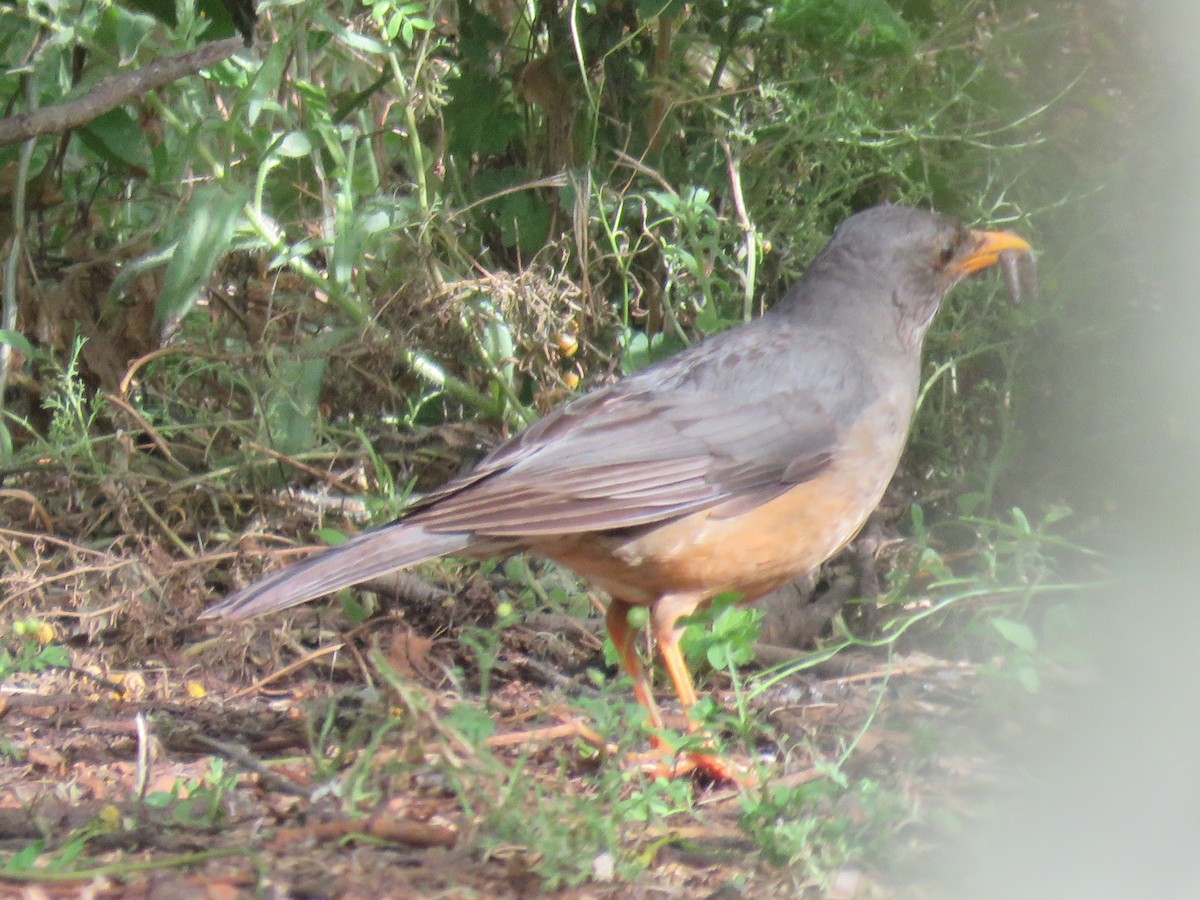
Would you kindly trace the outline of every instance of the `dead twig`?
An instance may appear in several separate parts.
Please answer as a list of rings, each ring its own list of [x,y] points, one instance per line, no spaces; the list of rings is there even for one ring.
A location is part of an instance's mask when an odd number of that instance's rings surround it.
[[[338,652],[344,648],[344,642],[338,642],[313,651],[230,696],[228,700],[236,700],[254,694],[267,685],[296,671],[303,668],[313,661],[327,655]]]
[[[38,517],[47,531],[53,531],[53,523],[49,513],[33,494],[27,491],[19,489],[1,489],[0,494],[0,499],[11,499],[20,500],[28,504],[31,509],[31,514]]]
[[[129,403],[121,397],[112,393],[106,393],[106,398],[109,403],[119,409],[131,418],[137,426],[155,445],[166,459],[182,473],[190,474],[190,470],[175,457],[163,436],[152,426],[148,420]]]
[[[457,841],[457,832],[452,828],[409,820],[397,820],[381,813],[362,820],[341,820],[297,828],[279,829],[269,847],[274,851],[279,851],[291,844],[311,839],[319,841],[331,841],[358,834],[393,843],[423,848],[453,848]]]
[[[523,624],[534,632],[555,635],[564,639],[578,638],[590,650],[594,651],[603,648],[603,638],[598,634],[604,627],[602,619],[585,619],[554,613],[527,613],[523,619]]]
[[[583,740],[600,750],[603,755],[607,756],[610,749],[603,737],[587,725],[577,721],[562,724],[490,736],[484,741],[487,746],[494,748],[537,743],[546,743],[567,738],[577,738]]]
[[[236,743],[214,739],[202,734],[193,732],[189,735],[190,739],[217,753],[258,776],[263,787],[271,791],[303,797],[308,797],[311,793],[310,789],[290,778],[277,772],[255,757],[248,748]]]
[[[342,479],[335,475],[307,465],[294,458],[262,445],[248,440],[246,446],[266,456],[274,461],[296,469],[327,484],[340,491],[350,494],[354,492],[353,488],[345,483]]]

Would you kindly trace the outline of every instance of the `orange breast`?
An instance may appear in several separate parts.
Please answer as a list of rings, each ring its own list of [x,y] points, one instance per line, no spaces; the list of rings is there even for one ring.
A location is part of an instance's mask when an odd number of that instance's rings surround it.
[[[739,591],[749,601],[819,566],[853,538],[878,503],[897,465],[908,424],[896,422],[892,410],[877,409],[848,433],[832,464],[822,474],[755,508],[724,518],[720,506],[655,527],[633,538],[619,539],[603,535],[573,535],[539,540],[531,549],[575,570],[604,591],[630,604],[651,605],[667,594],[688,594],[700,601],[728,591]]]

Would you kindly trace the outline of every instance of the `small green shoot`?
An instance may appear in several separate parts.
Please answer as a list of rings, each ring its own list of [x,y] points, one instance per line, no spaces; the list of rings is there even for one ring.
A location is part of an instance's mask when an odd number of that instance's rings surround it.
[[[55,632],[52,626],[38,619],[26,619],[12,623],[12,632],[16,649],[0,647],[0,684],[14,674],[40,673],[50,668],[68,668],[71,664],[70,655],[64,647],[53,643]]]

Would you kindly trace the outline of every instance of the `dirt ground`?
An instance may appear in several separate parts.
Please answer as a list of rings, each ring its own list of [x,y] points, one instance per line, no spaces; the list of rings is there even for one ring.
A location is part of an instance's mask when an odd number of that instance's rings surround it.
[[[463,651],[452,621],[463,609],[437,617],[401,599],[389,614],[336,634],[317,612],[301,612],[285,631],[275,623],[213,635],[201,629],[174,654],[115,669],[110,652],[75,651],[72,669],[12,677],[0,697],[5,752],[0,769],[0,846],[17,855],[40,840],[53,861],[38,881],[9,884],[12,896],[565,897],[919,897],[953,834],[977,818],[997,789],[996,756],[1017,727],[1008,708],[995,702],[995,669],[929,655],[848,651],[771,686],[749,700],[745,715],[758,729],[730,755],[743,764],[758,764],[759,785],[657,782],[628,755],[647,750],[647,736],[632,727],[627,685],[597,684],[595,672],[615,673],[600,654],[599,621],[545,615],[505,628],[488,664],[493,691],[486,709],[466,685],[480,683],[479,655]],[[744,823],[749,800],[829,780],[834,761],[853,744],[839,777],[887,788],[890,806],[875,808],[860,790],[794,814],[872,828],[880,852],[841,849],[836,869],[779,862],[766,838]],[[608,815],[598,804],[661,797],[664,789],[679,802],[642,819],[619,819],[618,860],[604,851],[579,864],[590,879],[546,877],[535,829],[506,831],[500,811],[507,804],[585,830]],[[728,678],[712,676],[708,685],[721,708],[737,704]],[[484,716],[495,727],[476,735],[464,710]],[[636,861],[634,878],[614,872],[614,863]],[[606,706],[616,713],[600,723],[593,713]],[[247,651],[239,666],[229,646]],[[248,682],[250,666],[264,675]]]

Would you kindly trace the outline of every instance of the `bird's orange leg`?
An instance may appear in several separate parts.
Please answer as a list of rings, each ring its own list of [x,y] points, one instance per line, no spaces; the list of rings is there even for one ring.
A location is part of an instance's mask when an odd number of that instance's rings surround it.
[[[623,668],[632,679],[635,698],[646,709],[651,727],[660,731],[666,728],[653,696],[644,667],[636,647],[636,632],[630,628],[627,616],[633,605],[613,598],[606,611],[606,625]],[[653,610],[654,631],[657,643],[686,717],[689,731],[694,733],[699,727],[689,714],[697,700],[694,685],[679,648],[679,638],[683,630],[674,624],[684,613],[679,612],[679,604],[661,604]],[[645,757],[632,756],[633,762],[656,774],[668,777],[700,771],[713,780],[746,783],[746,779],[727,762],[712,754],[691,751],[679,756],[674,765],[665,765],[662,759],[675,753],[661,738],[655,736],[651,739],[655,749],[647,766]]]
[[[606,626],[624,670],[632,679],[635,698],[647,712],[650,726],[657,731],[665,731],[665,725],[652,693],[645,669],[636,648],[637,632],[629,627],[628,614],[633,605],[613,598],[610,602],[606,614]],[[676,765],[667,763],[667,759],[674,756],[674,750],[658,735],[652,735],[651,740],[654,749],[648,754],[630,753],[626,760],[635,767],[657,776],[668,778],[684,772]]]
[[[656,630],[656,642],[666,668],[676,692],[686,719],[689,733],[698,730],[698,725],[691,716],[691,710],[698,701],[693,681],[679,647],[680,634],[674,633],[678,630],[673,628],[665,635]]]
[[[650,724],[655,729],[664,729],[664,724],[660,712],[654,700],[643,665],[635,645],[636,633],[630,628],[627,617],[632,605],[614,598],[610,602],[606,612],[606,621],[607,629],[623,667],[632,680],[635,698],[647,711]]]
[[[692,718],[691,711],[697,701],[694,683],[680,649],[679,644],[683,629],[676,624],[678,619],[694,610],[694,605],[684,613],[679,612],[677,604],[662,602],[653,611],[653,627],[657,645],[686,717],[688,732],[695,733],[700,725]],[[753,784],[753,776],[738,771],[731,763],[714,754],[690,751],[683,756],[690,769],[699,771],[716,781],[730,781],[744,785]]]

